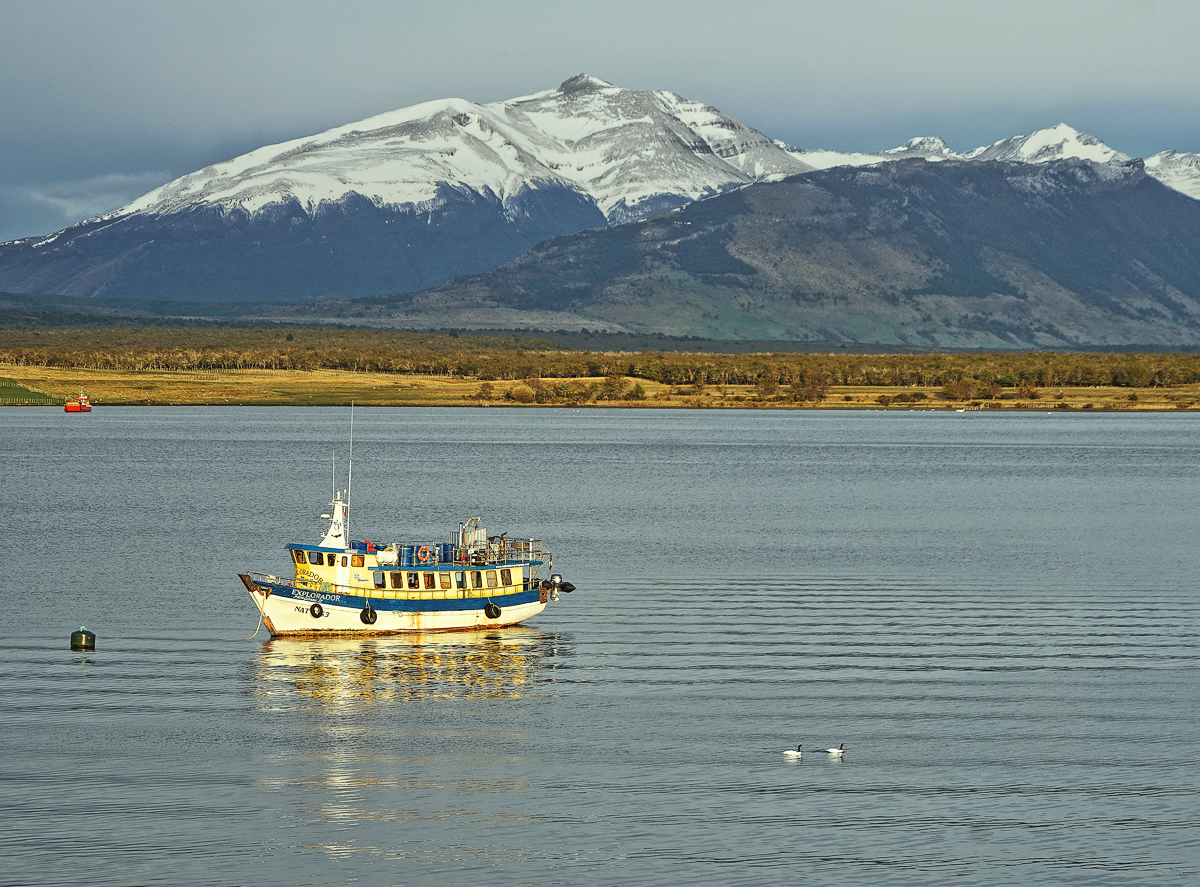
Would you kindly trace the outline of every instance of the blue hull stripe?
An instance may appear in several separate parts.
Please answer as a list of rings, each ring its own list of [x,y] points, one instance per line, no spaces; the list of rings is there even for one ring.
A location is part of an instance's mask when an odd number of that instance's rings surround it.
[[[502,608],[536,602],[540,599],[538,590],[520,591],[512,594],[460,599],[426,599],[416,600],[402,599],[370,598],[282,586],[258,582],[259,587],[270,587],[273,596],[310,603],[319,602],[325,605],[362,609],[369,603],[375,611],[427,612],[472,610],[482,610],[489,601]]]

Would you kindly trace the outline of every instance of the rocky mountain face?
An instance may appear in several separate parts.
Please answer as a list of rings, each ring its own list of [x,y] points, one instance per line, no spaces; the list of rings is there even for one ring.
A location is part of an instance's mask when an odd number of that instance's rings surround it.
[[[433,317],[475,325],[520,326],[535,322],[540,328],[603,329],[726,338],[872,342],[923,346],[1036,348],[1144,345],[1191,348],[1200,345],[1200,204],[1149,177],[1142,161],[1104,162],[1057,160],[1037,164],[946,159],[936,163],[913,157],[862,167],[838,167],[746,188],[639,223],[553,239],[499,270],[457,280],[434,291],[356,303],[359,309],[390,324],[425,327]]]

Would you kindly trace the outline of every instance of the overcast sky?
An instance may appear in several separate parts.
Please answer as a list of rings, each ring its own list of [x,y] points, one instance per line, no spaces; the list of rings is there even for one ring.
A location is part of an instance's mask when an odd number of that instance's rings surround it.
[[[585,72],[627,88],[670,90],[707,103],[772,137],[806,149],[875,150],[893,147],[914,136],[941,135],[958,152],[1064,121],[1130,155],[1145,156],[1167,149],[1200,153],[1200,4],[1193,0],[1015,0],[989,5],[953,0],[810,2],[806,0],[606,0],[507,3],[491,0],[284,2],[265,0],[190,2],[0,0],[0,241],[49,232],[121,205],[173,178],[255,148],[428,100],[451,97],[486,103],[551,88],[574,74]]]

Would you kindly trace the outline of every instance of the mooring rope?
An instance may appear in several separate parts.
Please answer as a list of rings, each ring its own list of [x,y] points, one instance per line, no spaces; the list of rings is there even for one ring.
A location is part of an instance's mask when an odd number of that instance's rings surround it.
[[[258,605],[257,599],[255,599],[256,604],[260,612],[260,617],[254,633],[248,638],[245,640],[251,640],[256,637],[263,624],[265,613],[265,605],[266,595],[264,595],[262,604]]]

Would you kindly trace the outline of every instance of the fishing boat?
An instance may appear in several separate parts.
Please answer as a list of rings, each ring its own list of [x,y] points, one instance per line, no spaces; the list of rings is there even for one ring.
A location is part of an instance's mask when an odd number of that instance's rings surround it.
[[[293,574],[290,578],[252,571],[239,575],[271,636],[327,634],[372,634],[464,630],[516,625],[538,614],[574,586],[552,571],[552,556],[541,540],[488,534],[479,517],[467,519],[445,540],[391,541],[349,540],[349,492],[334,491],[329,512],[320,516],[329,524],[317,544],[287,543]]]
[[[88,412],[92,411],[92,407],[87,396],[81,392],[77,397],[71,396],[64,404],[64,410],[67,412]]]

